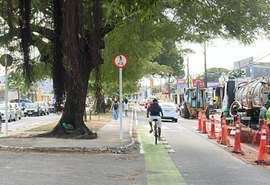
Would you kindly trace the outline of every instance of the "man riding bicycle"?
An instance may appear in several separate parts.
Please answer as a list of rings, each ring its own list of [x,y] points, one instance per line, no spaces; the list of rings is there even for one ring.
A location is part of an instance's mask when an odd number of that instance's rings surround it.
[[[157,120],[158,133],[158,137],[160,140],[161,132],[161,119],[160,115],[161,116],[163,117],[163,113],[161,108],[158,103],[158,100],[157,99],[153,99],[153,103],[147,108],[147,118],[150,118],[149,119],[150,131],[148,132],[152,133],[153,131],[153,127],[152,125],[153,119],[157,119],[158,121]],[[150,117],[149,117],[149,113],[150,113]]]

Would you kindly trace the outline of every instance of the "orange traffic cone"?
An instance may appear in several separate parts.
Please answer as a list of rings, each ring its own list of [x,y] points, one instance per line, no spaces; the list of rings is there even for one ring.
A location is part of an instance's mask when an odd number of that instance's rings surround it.
[[[212,114],[211,121],[211,128],[210,135],[208,137],[211,139],[216,139],[215,126],[215,120],[213,115]]]
[[[198,115],[198,127],[197,131],[201,132],[202,128],[202,112],[203,111],[199,110]]]
[[[203,111],[202,116],[202,128],[201,133],[203,134],[207,134],[206,125],[206,123],[207,119],[205,114]]]
[[[240,125],[241,124],[239,119],[238,118],[235,122],[236,127],[235,138],[234,142],[234,146],[232,150],[232,152],[239,153],[243,155],[244,155],[244,153],[241,149],[240,138],[241,134],[241,130]]]
[[[221,136],[220,141],[218,141],[220,144],[228,146],[230,145],[229,142],[228,138],[228,134],[226,122],[226,118],[224,116],[221,121],[222,121],[222,123]]]
[[[260,144],[260,148],[258,156],[258,160],[254,162],[260,163],[259,164],[263,163],[267,163],[268,154],[267,153],[267,140],[268,126],[267,128],[266,123],[265,120],[261,128],[261,133]]]

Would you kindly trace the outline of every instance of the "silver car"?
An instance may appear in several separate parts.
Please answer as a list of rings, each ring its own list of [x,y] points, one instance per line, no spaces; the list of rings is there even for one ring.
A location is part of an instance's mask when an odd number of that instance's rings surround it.
[[[24,111],[24,115],[27,116],[41,116],[42,114],[42,112],[38,104],[39,103],[28,103],[27,105],[26,103],[26,107]]]

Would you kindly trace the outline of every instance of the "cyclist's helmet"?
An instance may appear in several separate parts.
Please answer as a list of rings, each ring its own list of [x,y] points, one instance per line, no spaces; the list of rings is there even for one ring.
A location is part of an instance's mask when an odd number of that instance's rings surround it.
[[[153,99],[153,103],[158,103],[158,100],[157,99]]]

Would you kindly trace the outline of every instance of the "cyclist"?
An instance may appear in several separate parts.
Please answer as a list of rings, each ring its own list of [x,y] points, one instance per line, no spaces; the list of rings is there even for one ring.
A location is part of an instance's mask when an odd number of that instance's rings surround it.
[[[161,132],[161,115],[163,118],[163,113],[161,108],[158,103],[158,100],[157,99],[153,99],[153,103],[147,108],[147,118],[149,118],[150,131],[148,132],[152,133],[153,131],[153,127],[152,125],[153,119],[157,119],[158,121],[157,120],[158,133],[158,137],[160,140]],[[149,116],[150,113],[150,118]]]

